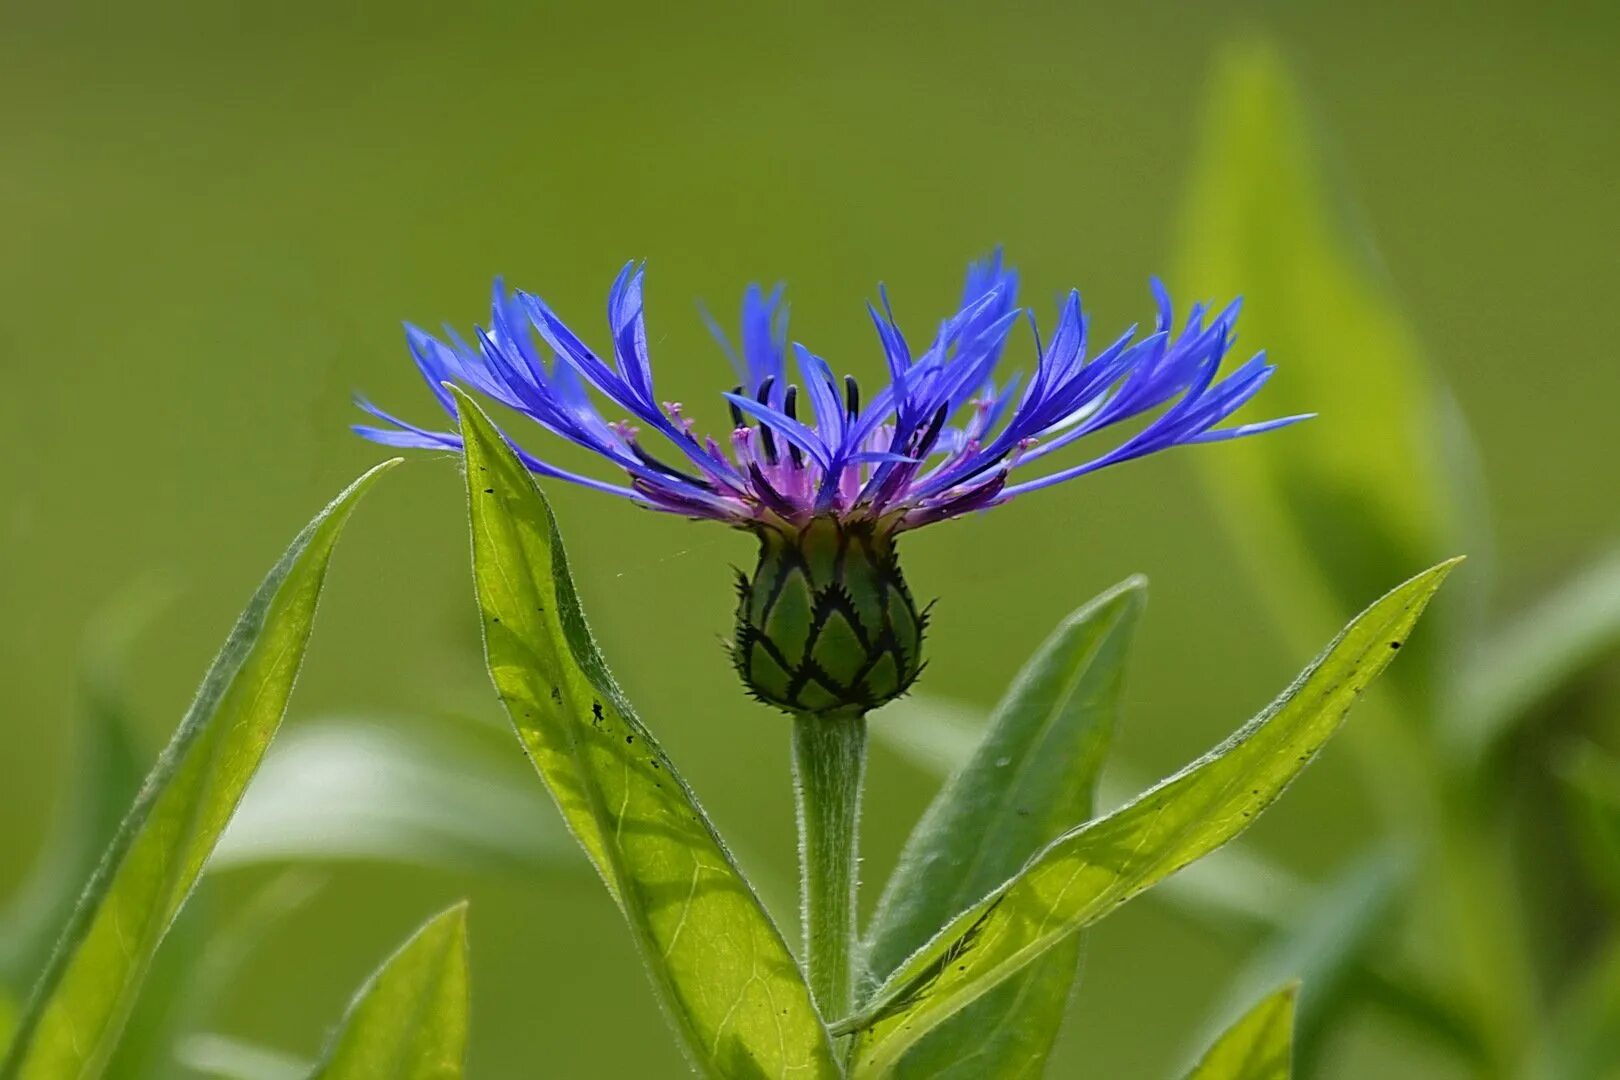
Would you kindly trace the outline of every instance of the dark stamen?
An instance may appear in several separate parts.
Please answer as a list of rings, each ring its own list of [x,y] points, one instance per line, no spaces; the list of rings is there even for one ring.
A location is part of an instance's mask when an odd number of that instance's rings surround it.
[[[916,445],[915,454],[919,455],[925,455],[931,450],[941,431],[950,408],[947,403],[941,405],[932,418],[929,424]]]
[[[740,409],[735,403],[728,400],[730,415],[734,429],[739,429],[748,426]],[[745,390],[741,384],[733,388],[733,394],[741,396]]]
[[[759,424],[762,446],[767,464],[774,465],[778,462],[778,454],[773,431],[769,425],[762,420]],[[760,404],[769,406],[775,376],[768,376],[761,383],[755,398]]]
[[[790,385],[786,392],[784,400],[784,412],[791,419],[797,419],[796,410],[798,391],[796,385]],[[797,468],[802,468],[804,464],[803,454],[798,445],[787,439],[787,449],[793,465]]]
[[[675,468],[659,460],[649,452],[633,437],[625,441],[629,449],[644,465],[664,475],[690,483],[706,490],[714,490],[714,485],[706,479]]]
[[[845,375],[846,405],[849,419],[853,420],[858,417],[860,408],[860,396],[858,384],[854,377],[850,375]]]
[[[791,518],[797,511],[797,507],[782,496],[772,485],[755,463],[750,463],[748,467],[749,476],[755,491],[766,505],[781,516]]]

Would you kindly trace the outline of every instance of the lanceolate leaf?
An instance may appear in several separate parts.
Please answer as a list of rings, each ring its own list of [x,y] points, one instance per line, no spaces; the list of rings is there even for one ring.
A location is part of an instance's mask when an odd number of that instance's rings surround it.
[[[1225,1031],[1188,1075],[1188,1080],[1287,1080],[1291,1075],[1291,1041],[1298,984],[1290,984],[1268,995]]]
[[[1277,413],[1320,411],[1323,416],[1280,437],[1240,441],[1203,461],[1208,477],[1218,490],[1217,506],[1263,572],[1259,576],[1289,626],[1305,641],[1315,640],[1336,615],[1409,568],[1436,559],[1452,528],[1442,449],[1437,437],[1437,399],[1418,345],[1325,175],[1296,83],[1275,51],[1259,43],[1231,46],[1220,56],[1187,207],[1179,269],[1180,286],[1210,297],[1244,296],[1244,340],[1261,343],[1282,366],[1265,391],[1268,409]]]
[[[1097,598],[1065,620],[1021,672],[996,710],[974,756],[943,788],[908,840],[878,907],[867,952],[871,973],[880,980],[926,943],[941,925],[1013,875],[1030,857],[1072,825],[1091,816],[1097,779],[1115,723],[1126,652],[1145,594],[1145,582],[1135,578]],[[1061,1026],[1078,966],[1080,942],[1078,934],[929,1034],[901,1060],[896,1076],[985,1078],[1038,1075]]]
[[[1202,929],[1217,932],[1246,947],[1268,937],[1290,942],[1289,931],[1313,913],[1325,913],[1335,903],[1237,839],[1155,886],[1147,897]],[[977,747],[984,725],[968,706],[918,694],[887,706],[871,734],[921,769],[946,777],[965,765]],[[1425,1035],[1444,1040],[1455,1052],[1476,1061],[1482,1052],[1469,1025],[1441,991],[1408,969],[1393,970],[1386,957],[1362,955],[1363,963],[1349,976],[1353,992],[1364,994]],[[1098,806],[1117,807],[1146,786],[1111,763],[1098,790]],[[1302,1052],[1310,1052],[1315,990],[1309,990],[1301,1024]]]
[[[855,1058],[858,1076],[882,1076],[924,1035],[1073,933],[1238,834],[1281,793],[1335,731],[1357,698],[1404,644],[1418,616],[1456,560],[1428,570],[1395,589],[1361,614],[1273,705],[1206,756],[1116,812],[1067,833],[1041,852],[1014,878],[966,910],[890,976],[867,1011],[839,1029],[858,1031]]]
[[[626,918],[689,1055],[706,1073],[723,1077],[835,1077],[840,1069],[801,972],[779,932],[685,783],[621,694],[587,630],[552,514],[534,481],[476,405],[460,398],[472,524],[475,575],[490,673],[532,762]]]
[[[311,1080],[456,1080],[463,1075],[468,1028],[469,984],[465,904],[458,904],[428,922],[368,980],[358,993],[311,1076]]]
[[[1308,887],[1292,873],[1240,843],[1232,843],[1183,870],[1154,890],[1152,897],[1196,924],[1246,940],[1283,929]],[[871,730],[875,740],[885,744],[916,766],[946,779],[967,764],[979,744],[985,724],[968,706],[920,693],[888,705]],[[1096,803],[1105,809],[1119,806],[1147,785],[1120,769],[1116,760],[1110,763],[1097,790]]]
[[[96,1076],[104,1068],[160,942],[189,893],[280,722],[305,649],[332,547],[357,499],[393,461],[365,473],[302,531],[249,603],[205,679],[193,705],[142,788],[76,910],[17,1035],[0,1076],[47,1080]]]

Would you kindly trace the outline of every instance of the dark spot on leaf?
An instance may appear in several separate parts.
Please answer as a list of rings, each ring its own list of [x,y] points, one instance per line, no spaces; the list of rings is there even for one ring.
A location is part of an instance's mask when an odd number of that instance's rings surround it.
[[[562,698],[559,687],[553,686],[551,689],[550,694],[552,701],[557,704],[561,704]]]
[[[627,744],[633,744],[634,740],[634,734],[627,734],[625,740]]]
[[[1391,641],[1388,646],[1393,650],[1398,650],[1403,644],[1399,641]]]
[[[597,723],[603,722],[604,714],[602,706],[599,701],[593,701],[592,706],[593,721]]]

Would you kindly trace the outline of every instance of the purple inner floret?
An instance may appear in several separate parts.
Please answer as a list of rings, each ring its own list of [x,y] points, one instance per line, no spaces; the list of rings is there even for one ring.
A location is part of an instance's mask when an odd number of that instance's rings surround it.
[[[536,296],[495,283],[490,328],[476,328],[472,345],[447,329],[445,342],[407,325],[409,347],[430,389],[452,419],[457,408],[444,383],[456,383],[518,411],[552,433],[607,458],[628,476],[628,486],[601,481],[550,464],[512,444],[531,471],[629,498],[656,509],[744,526],[777,519],[800,525],[814,515],[882,519],[896,530],[940,521],[1172,446],[1248,436],[1307,418],[1299,415],[1220,429],[1216,427],[1259,391],[1273,370],[1261,352],[1220,379],[1215,378],[1232,344],[1237,301],[1212,316],[1195,304],[1177,331],[1167,290],[1153,281],[1158,313],[1154,332],[1138,341],[1134,327],[1090,358],[1079,294],[1070,291],[1049,341],[1042,341],[1032,313],[1016,303],[1017,275],[997,254],[969,267],[959,309],[943,322],[928,348],[914,356],[888,305],[869,307],[888,366],[891,382],[865,401],[853,377],[836,378],[828,362],[796,342],[791,346],[798,382],[789,376],[786,312],[779,293],[750,287],[744,296],[738,349],[711,323],[741,382],[725,395],[734,425],[726,444],[696,434],[680,403],[657,400],[643,319],[643,268],[627,264],[611,288],[608,305],[614,364],[599,358]],[[417,428],[360,399],[359,406],[389,427],[356,426],[354,431],[385,446],[461,449],[457,434]],[[1032,467],[1047,455],[1108,426],[1157,413],[1107,453],[1039,475]],[[1037,337],[1034,375],[1021,388],[1018,374],[997,385],[996,371],[1010,331],[1023,315]],[[627,419],[608,421],[589,389],[610,400]],[[659,435],[657,454],[644,445],[642,428]]]

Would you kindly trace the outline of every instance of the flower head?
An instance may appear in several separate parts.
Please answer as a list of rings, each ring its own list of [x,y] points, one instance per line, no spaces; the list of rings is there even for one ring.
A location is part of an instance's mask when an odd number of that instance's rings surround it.
[[[1026,493],[1174,446],[1245,436],[1296,422],[1300,415],[1225,428],[1217,426],[1258,392],[1273,370],[1261,353],[1217,379],[1232,344],[1237,302],[1215,313],[1195,304],[1177,327],[1167,291],[1154,281],[1158,312],[1154,330],[1140,338],[1134,328],[1089,356],[1088,323],[1076,291],[1067,296],[1049,338],[1036,333],[1034,372],[1026,381],[997,373],[1010,331],[1028,312],[1016,303],[1017,276],[997,254],[969,268],[960,305],[919,353],[901,332],[887,302],[870,309],[891,381],[869,397],[848,374],[837,379],[829,362],[800,344],[788,345],[786,311],[779,293],[752,287],[744,295],[739,344],[714,327],[739,380],[725,397],[733,423],[725,441],[700,435],[681,404],[657,397],[643,320],[643,268],[627,264],[609,292],[612,363],[589,348],[538,296],[495,284],[489,327],[475,329],[471,344],[450,330],[442,341],[412,326],[406,334],[416,364],[447,414],[456,415],[444,382],[460,383],[526,416],[551,433],[600,455],[623,473],[626,483],[609,482],[561,468],[522,449],[516,450],[532,472],[612,493],[654,509],[751,528],[763,525],[800,527],[816,517],[882,522],[886,531],[897,532],[994,506]],[[359,435],[390,446],[460,449],[458,435],[416,427],[361,400],[359,405],[387,426],[356,425]],[[1152,415],[1143,426],[1100,454],[1051,469],[1047,456],[1116,425]],[[613,406],[605,413],[592,391]]]
[[[870,710],[905,692],[920,673],[925,620],[901,574],[894,539],[906,530],[993,506],[1018,496],[1169,447],[1250,435],[1304,419],[1298,416],[1230,427],[1217,427],[1259,391],[1273,370],[1261,354],[1217,378],[1233,342],[1236,302],[1215,314],[1196,304],[1177,327],[1166,290],[1153,283],[1159,311],[1153,332],[1139,338],[1134,328],[1091,355],[1078,293],[1070,292],[1048,339],[1035,330],[1034,372],[1026,381],[997,374],[1009,333],[1028,312],[1016,303],[1017,276],[997,255],[970,267],[959,306],[922,350],[915,353],[888,306],[869,307],[891,381],[868,397],[849,375],[839,380],[826,360],[788,338],[780,292],[746,291],[738,345],[712,326],[736,370],[737,385],[725,395],[732,426],[726,442],[700,434],[680,403],[660,400],[655,391],[643,314],[641,267],[626,265],[609,292],[612,363],[587,347],[538,296],[495,286],[489,327],[475,329],[472,345],[450,331],[442,341],[412,326],[406,332],[416,364],[447,414],[456,415],[449,382],[481,393],[613,463],[627,482],[610,482],[561,468],[511,444],[529,470],[629,499],[651,508],[751,529],[761,542],[754,575],[742,577],[731,655],[752,694],[791,713],[818,716]],[[386,445],[460,450],[458,435],[415,427],[362,400],[359,405],[387,426],[356,426],[359,434]],[[1106,452],[1047,468],[1047,456],[1129,420],[1139,423]]]

